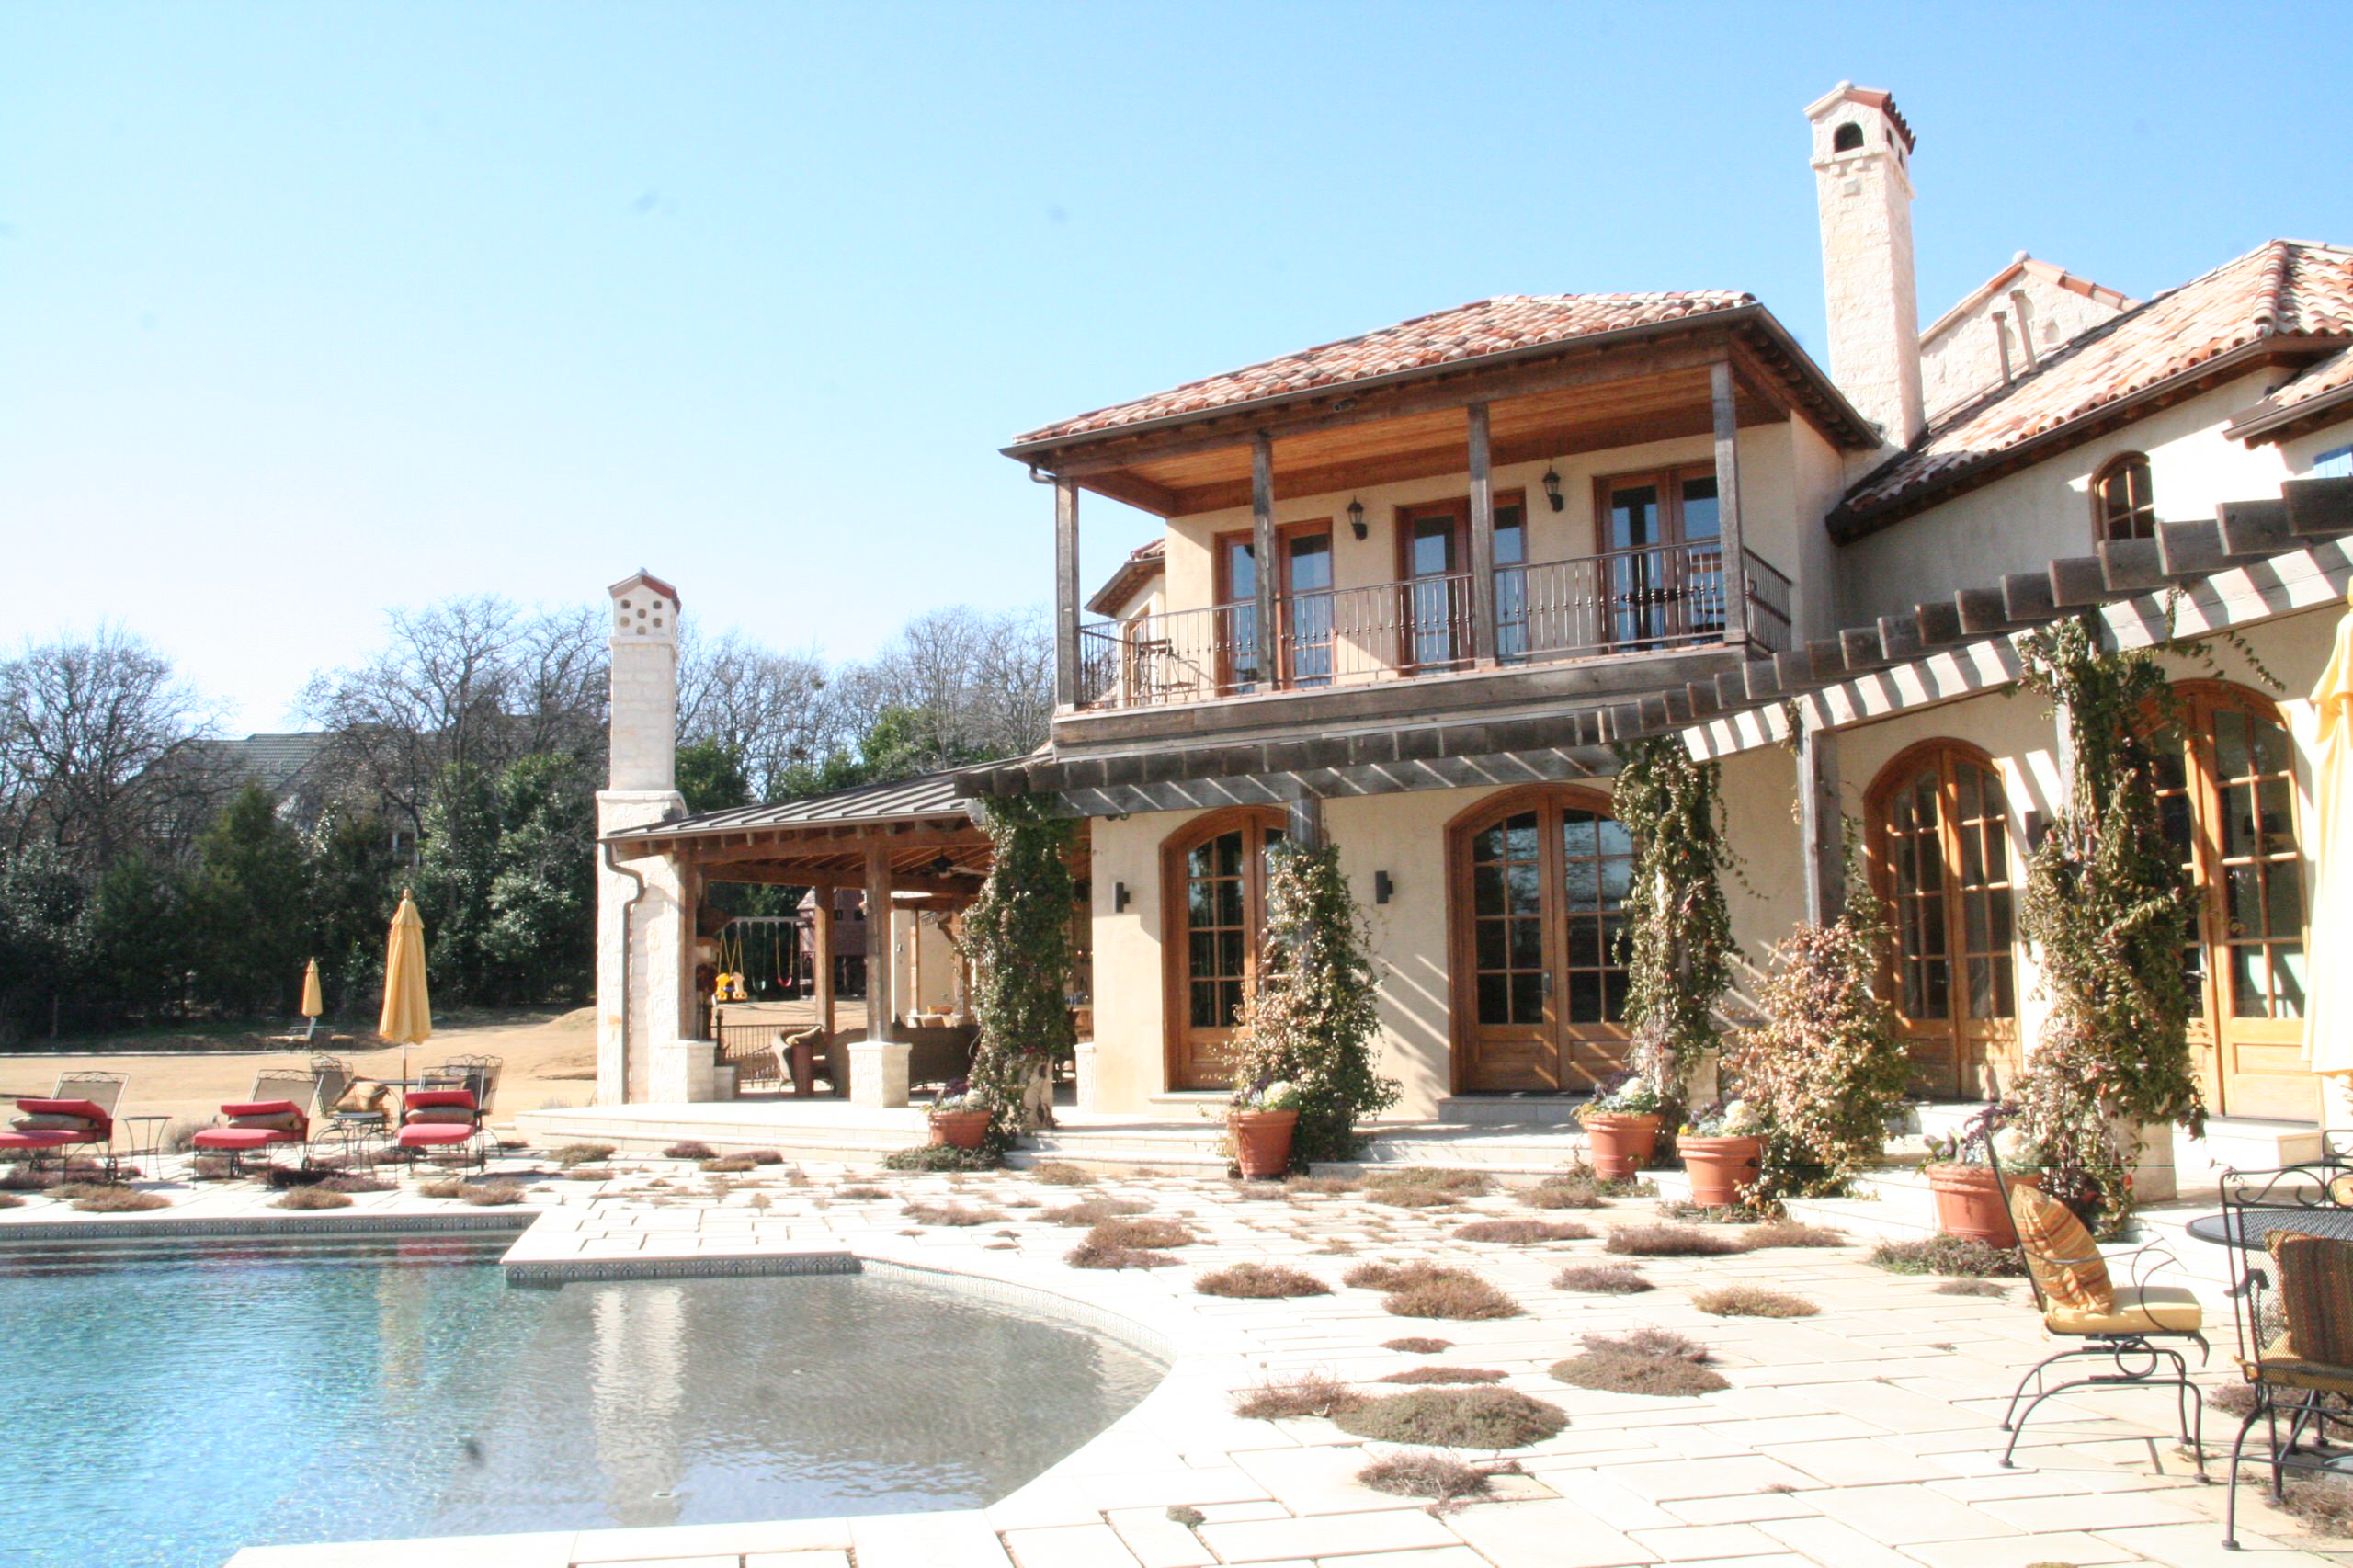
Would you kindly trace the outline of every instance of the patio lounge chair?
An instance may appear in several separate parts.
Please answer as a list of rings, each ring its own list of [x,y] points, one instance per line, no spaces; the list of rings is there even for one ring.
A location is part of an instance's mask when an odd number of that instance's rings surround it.
[[[2268,1445],[2268,1489],[2275,1503],[2282,1500],[2288,1471],[2316,1474],[2341,1473],[2343,1449],[2307,1445],[2326,1442],[2332,1426],[2352,1434],[2353,1430],[2353,1241],[2310,1232],[2340,1229],[2347,1209],[2336,1199],[2341,1166],[2294,1167],[2278,1173],[2229,1173],[2222,1186],[2227,1234],[2261,1237],[2270,1268],[2250,1266],[2233,1294],[2239,1363],[2256,1398],[2233,1442],[2223,1546],[2236,1550],[2235,1514],[2241,1457],[2255,1425],[2266,1422]],[[2327,1184],[2315,1191],[2311,1177]]]
[[[2116,1285],[2104,1257],[2081,1221],[2065,1207],[2033,1186],[2020,1186],[2010,1192],[2009,1201],[2022,1255],[2046,1334],[2068,1346],[2030,1368],[2014,1392],[2000,1427],[2011,1435],[1999,1462],[2009,1469],[2025,1422],[2043,1401],[2073,1391],[2106,1387],[2164,1387],[2175,1389],[2181,1437],[2203,1477],[2202,1403],[2178,1345],[2194,1342],[2204,1360],[2208,1352],[2200,1304],[2188,1290],[2144,1283],[2153,1268],[2176,1260],[2160,1247],[2144,1247],[2118,1260],[2131,1262],[2134,1284]],[[2052,1368],[2080,1358],[2109,1362],[2107,1369],[2051,1384],[2045,1377]]]
[[[28,1153],[36,1164],[43,1154],[78,1148],[110,1149],[115,1114],[128,1080],[125,1073],[91,1070],[61,1074],[51,1096],[18,1098],[10,1129],[0,1131],[0,1151]],[[111,1154],[105,1160],[111,1174]]]
[[[302,1152],[302,1164],[307,1169],[312,1106],[317,1095],[318,1078],[313,1068],[265,1068],[257,1074],[248,1100],[222,1105],[219,1123],[196,1132],[191,1144],[199,1154],[226,1154],[231,1175],[240,1175],[245,1159],[258,1153],[267,1165],[271,1148],[289,1143]]]
[[[419,1088],[405,1096],[402,1125],[396,1138],[398,1147],[411,1158],[447,1150],[470,1154],[476,1168],[486,1168],[489,1142],[477,1098],[470,1088]]]
[[[503,1064],[502,1057],[484,1054],[460,1054],[426,1069],[420,1075],[419,1087],[425,1089],[464,1088],[472,1094],[479,1114],[485,1119],[492,1110]]]

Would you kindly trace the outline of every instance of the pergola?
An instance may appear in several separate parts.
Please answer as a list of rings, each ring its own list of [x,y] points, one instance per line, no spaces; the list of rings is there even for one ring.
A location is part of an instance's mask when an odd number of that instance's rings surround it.
[[[710,812],[621,830],[604,839],[616,862],[662,857],[695,872],[698,881],[810,887],[815,889],[815,951],[824,958],[832,953],[835,890],[860,887],[866,897],[868,1016],[871,1039],[886,1039],[895,1014],[891,953],[892,893],[916,892],[914,907],[953,912],[972,903],[993,861],[989,839],[953,792],[954,775],[942,773],[776,804]],[[835,980],[830,960],[815,965],[817,1020],[829,1037],[835,1030]]]

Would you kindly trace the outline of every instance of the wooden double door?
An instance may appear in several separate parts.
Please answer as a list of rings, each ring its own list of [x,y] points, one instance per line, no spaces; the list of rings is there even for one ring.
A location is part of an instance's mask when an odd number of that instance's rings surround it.
[[[1246,807],[1214,812],[1183,828],[1163,846],[1162,864],[1166,1080],[1171,1089],[1214,1089],[1230,1085],[1228,1054],[1243,1006],[1258,975],[1265,930],[1267,875],[1270,852],[1286,838],[1285,816],[1279,809]]]
[[[1631,835],[1609,815],[1608,797],[1567,787],[1509,791],[1475,808],[1449,827],[1450,971],[1457,1090],[1463,1092],[1583,1093],[1623,1067],[1628,1047],[1623,1022],[1626,978],[1620,949],[1632,870]]]

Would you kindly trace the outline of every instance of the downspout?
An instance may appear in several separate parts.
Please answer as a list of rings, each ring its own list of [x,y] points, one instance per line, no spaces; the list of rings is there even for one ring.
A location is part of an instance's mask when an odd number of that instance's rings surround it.
[[[627,1103],[630,1053],[631,963],[634,910],[645,895],[648,888],[642,875],[615,860],[612,843],[608,840],[600,845],[605,869],[631,879],[636,891],[622,903],[622,926],[620,955],[620,1006],[619,1015],[621,1103]]]

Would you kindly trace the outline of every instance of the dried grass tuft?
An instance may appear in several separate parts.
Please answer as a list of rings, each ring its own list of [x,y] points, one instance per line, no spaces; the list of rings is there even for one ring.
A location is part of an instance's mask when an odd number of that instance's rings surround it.
[[[328,1175],[316,1185],[328,1192],[346,1194],[397,1190],[397,1184],[365,1172],[346,1170]]]
[[[1659,1223],[1616,1227],[1611,1231],[1604,1246],[1610,1253],[1638,1256],[1655,1257],[1726,1256],[1745,1250],[1740,1239],[1688,1225]]]
[[[461,1196],[469,1205],[486,1207],[516,1205],[521,1202],[527,1190],[519,1182],[504,1179],[492,1179],[466,1184]]]
[[[2007,1288],[1995,1280],[1979,1278],[1956,1278],[1941,1280],[1934,1289],[1934,1293],[1956,1296],[1986,1297],[1999,1298],[2007,1296]]]
[[[1384,1188],[1397,1187],[1437,1188],[1463,1198],[1482,1196],[1493,1189],[1493,1179],[1484,1173],[1415,1166],[1378,1167],[1362,1173],[1361,1184],[1370,1195]]]
[[[705,1173],[732,1175],[751,1173],[761,1164],[747,1153],[705,1159],[699,1162],[699,1169]]]
[[[1139,1248],[1109,1245],[1096,1241],[1091,1234],[1065,1254],[1064,1260],[1070,1267],[1086,1269],[1111,1270],[1131,1268],[1157,1268],[1176,1266],[1179,1260],[1170,1254]]]
[[[700,1161],[715,1157],[716,1152],[707,1144],[694,1141],[686,1141],[670,1145],[663,1151],[665,1156],[672,1159]]]
[[[1308,1417],[1332,1417],[1363,1403],[1365,1397],[1347,1384],[1323,1371],[1310,1371],[1281,1381],[1270,1380],[1237,1392],[1233,1403],[1233,1415],[1247,1419],[1291,1419]]]
[[[1383,1383],[1412,1385],[1482,1385],[1500,1382],[1506,1375],[1504,1371],[1489,1369],[1425,1365],[1390,1374],[1378,1380]]]
[[[351,1206],[353,1199],[323,1184],[288,1190],[271,1205],[276,1208],[297,1210],[326,1210]]]
[[[1352,1287],[1384,1290],[1383,1308],[1393,1315],[1461,1321],[1483,1320],[1518,1315],[1522,1310],[1516,1301],[1475,1274],[1427,1263],[1406,1264],[1365,1264],[1349,1270],[1343,1281]]]
[[[2015,1249],[1998,1248],[1971,1238],[1941,1233],[1911,1240],[1882,1240],[1875,1244],[1868,1260],[1874,1266],[1893,1273],[1984,1278],[2020,1277],[2024,1267]]]
[[[612,1179],[616,1172],[610,1167],[598,1165],[576,1165],[566,1168],[563,1174],[566,1179],[585,1182]]]
[[[902,1213],[919,1223],[952,1227],[967,1227],[1003,1221],[1008,1217],[994,1208],[973,1208],[959,1203],[936,1203],[926,1200],[911,1200],[903,1205]]]
[[[1027,1174],[1031,1179],[1047,1185],[1059,1186],[1082,1186],[1090,1184],[1093,1179],[1091,1175],[1076,1165],[1063,1162],[1043,1162],[1030,1168]]]
[[[2317,1535],[2339,1537],[2353,1536],[2353,1482],[2338,1476],[2303,1481],[2290,1481],[2286,1487],[2282,1506],[2287,1512]]]
[[[595,1142],[579,1142],[561,1146],[551,1155],[558,1165],[566,1168],[585,1165],[601,1165],[610,1160],[617,1151],[615,1145]]]
[[[1453,1347],[1454,1341],[1427,1336],[1404,1336],[1383,1342],[1381,1348],[1406,1354],[1429,1355],[1439,1354]]]
[[[1468,1389],[1427,1389],[1370,1399],[1339,1413],[1334,1419],[1344,1431],[1376,1441],[1485,1450],[1521,1447],[1554,1437],[1568,1424],[1566,1415],[1555,1406],[1515,1391],[1493,1387]]]
[[[1461,1195],[1452,1189],[1432,1185],[1390,1184],[1366,1187],[1365,1196],[1368,1201],[1384,1206],[1409,1209],[1453,1208],[1460,1205]]]
[[[1074,1227],[1091,1227],[1110,1219],[1144,1214],[1149,1211],[1150,1204],[1130,1199],[1091,1199],[1063,1207],[1044,1210],[1040,1217],[1055,1224]]]
[[[1483,1221],[1464,1225],[1452,1232],[1455,1239],[1467,1242],[1520,1245],[1588,1239],[1595,1233],[1590,1226],[1575,1221],[1549,1221],[1523,1219]]]
[[[96,1213],[123,1213],[151,1210],[170,1206],[170,1200],[162,1194],[122,1186],[100,1186],[93,1187],[83,1187],[72,1202],[77,1211]],[[78,1190],[73,1184],[51,1189],[51,1197],[64,1198],[69,1191]]]
[[[1765,1221],[1749,1230],[1743,1239],[1749,1251],[1775,1248],[1828,1248],[1849,1244],[1845,1232],[1831,1227],[1813,1224],[1783,1218]]]
[[[1090,1228],[1087,1240],[1100,1246],[1154,1250],[1195,1244],[1199,1238],[1187,1226],[1174,1220],[1154,1217],[1118,1217],[1102,1220]]]
[[[1755,1285],[1744,1284],[1722,1287],[1697,1292],[1690,1298],[1695,1308],[1711,1315],[1774,1318],[1792,1318],[1817,1315],[1819,1307],[1804,1298]]]
[[[1242,1299],[1287,1299],[1330,1293],[1330,1287],[1324,1280],[1303,1271],[1283,1266],[1243,1262],[1200,1276],[1194,1286],[1199,1294]]]
[[[1696,1396],[1729,1388],[1727,1381],[1709,1368],[1676,1358],[1636,1355],[1619,1350],[1589,1349],[1578,1356],[1555,1363],[1550,1369],[1551,1376],[1564,1383],[1594,1391],[1658,1397]]]
[[[1604,1294],[1634,1294],[1655,1289],[1653,1284],[1635,1266],[1624,1264],[1574,1266],[1561,1270],[1552,1280],[1553,1288],[1563,1290]]]
[[[1336,1195],[1355,1190],[1358,1184],[1354,1178],[1334,1176],[1292,1175],[1285,1177],[1282,1184],[1287,1192],[1293,1196]]]
[[[0,1210],[9,1209],[25,1206],[26,1199],[16,1192],[0,1189]]]
[[[837,1187],[833,1195],[838,1199],[854,1201],[886,1199],[892,1196],[888,1189],[871,1185],[857,1184]]]
[[[1376,1459],[1358,1471],[1357,1481],[1369,1488],[1389,1494],[1434,1498],[1443,1504],[1458,1498],[1485,1494],[1489,1487],[1489,1474],[1452,1458],[1432,1454],[1403,1454]]]

